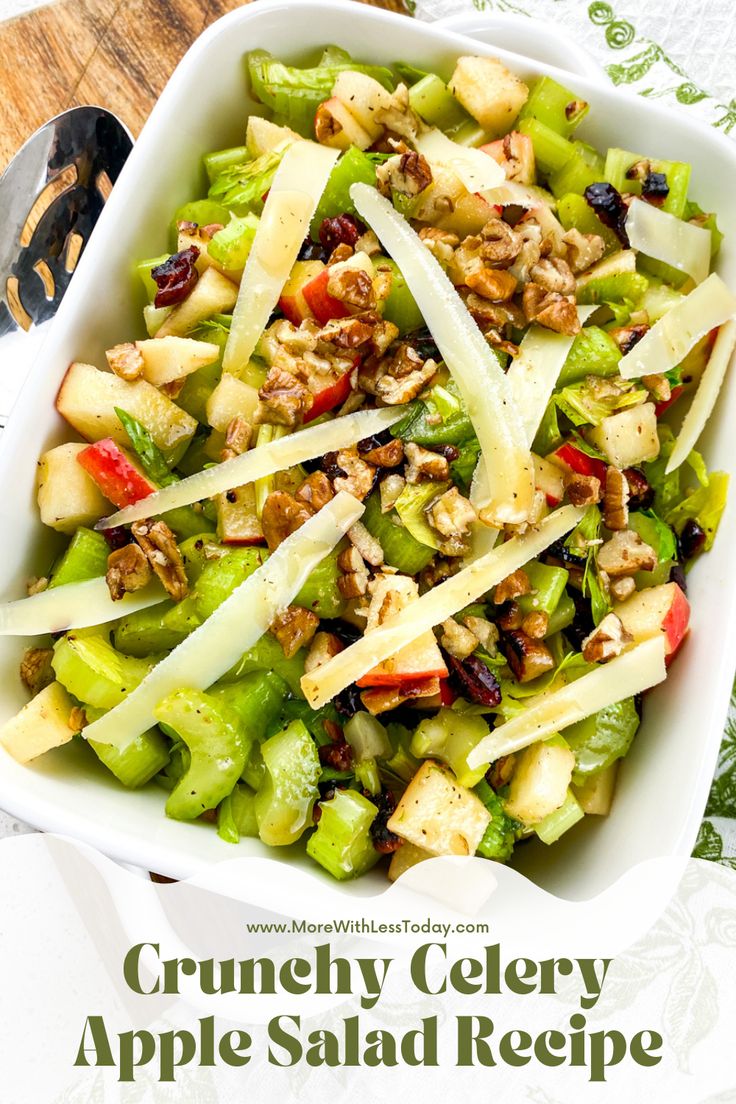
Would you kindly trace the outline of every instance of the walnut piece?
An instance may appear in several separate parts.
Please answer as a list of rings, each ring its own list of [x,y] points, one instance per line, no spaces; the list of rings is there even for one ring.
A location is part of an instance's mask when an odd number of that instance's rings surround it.
[[[358,551],[365,562],[375,567],[384,564],[384,552],[379,542],[359,520],[347,532],[348,539]]]
[[[484,618],[472,615],[468,615],[464,617],[464,623],[472,632],[489,655],[495,655],[500,634],[497,626],[492,622]]]
[[[328,294],[345,305],[354,307],[360,310],[367,310],[376,306],[376,298],[371,277],[368,273],[361,269],[355,268],[342,267],[336,270],[331,270],[326,289]]]
[[[285,539],[305,523],[312,515],[312,510],[289,493],[285,491],[275,491],[267,496],[263,508],[261,522],[264,535],[270,551],[274,551]]]
[[[130,593],[142,588],[147,585],[151,578],[151,568],[148,557],[141,546],[131,543],[113,551],[109,554],[107,563],[106,582],[113,602],[122,599],[126,593]]]
[[[484,267],[476,272],[468,274],[466,281],[467,286],[478,295],[495,303],[500,303],[510,299],[516,291],[517,281],[513,274],[505,270]]]
[[[471,655],[480,642],[471,629],[466,626],[462,625],[451,617],[442,623],[443,632],[440,638],[441,645],[448,653],[461,661]]]
[[[343,649],[342,643],[336,635],[331,633],[322,631],[316,633],[312,641],[305,659],[304,669],[305,673],[309,673],[321,667]]]
[[[493,596],[493,600],[496,605],[501,605],[508,601],[531,593],[531,584],[528,576],[523,568],[519,568],[496,585]]]
[[[505,269],[511,266],[519,255],[523,245],[523,238],[504,221],[499,218],[493,218],[486,223],[480,233],[480,256],[482,260],[496,268]]]
[[[225,444],[221,454],[221,458],[223,462],[242,454],[248,449],[252,435],[252,425],[241,415],[235,415],[226,428],[225,437]]]
[[[384,444],[363,451],[359,443],[358,450],[361,458],[367,462],[382,468],[395,468],[404,460],[404,448],[403,443],[398,437]]]
[[[567,248],[567,261],[574,274],[579,274],[585,271],[601,258],[605,250],[605,243],[602,237],[596,234],[582,234],[577,228],[572,228],[565,233],[562,239]]]
[[[444,457],[437,453],[411,442],[407,442],[404,449],[406,458],[408,462],[405,468],[406,481],[411,484],[429,481],[440,482],[449,479],[449,463]]]
[[[580,332],[581,326],[574,297],[547,290],[535,281],[525,284],[523,295],[523,307],[526,318],[556,332],[573,336]]]
[[[454,251],[460,243],[459,237],[452,232],[429,226],[424,226],[419,231],[419,237],[437,260],[445,267],[452,261]]]
[[[144,358],[135,343],[128,342],[116,345],[106,351],[106,357],[110,368],[116,376],[130,382],[136,380],[142,375],[144,368]]]
[[[274,423],[291,427],[297,425],[312,406],[312,397],[306,385],[290,372],[275,365],[270,368],[265,381],[259,390],[260,405],[257,418],[261,422]]]
[[[546,644],[539,640],[533,640],[520,629],[507,632],[505,638],[505,649],[507,661],[516,679],[521,683],[529,682],[555,667],[555,660]]]
[[[653,548],[643,541],[638,534],[630,530],[616,531],[611,538],[600,547],[598,555],[598,567],[611,576],[632,575],[641,570],[651,571],[657,566],[657,556]]]
[[[546,636],[549,625],[549,615],[543,611],[532,611],[523,618],[521,626],[522,631],[529,637],[534,640],[541,640]]]
[[[395,474],[390,474],[381,481],[379,487],[381,506],[382,513],[387,513],[392,509],[403,490],[406,482],[402,475]]]
[[[269,630],[281,646],[286,659],[292,658],[301,648],[309,643],[314,636],[319,624],[319,617],[311,611],[298,606],[291,605],[274,619]]]
[[[468,499],[461,495],[455,486],[446,491],[432,502],[427,510],[427,519],[432,527],[441,535],[447,537],[458,536],[465,536],[477,518],[476,511]]]
[[[320,330],[318,336],[320,340],[330,343],[341,349],[356,349],[372,340],[375,327],[366,319],[352,316],[350,317],[331,320]]]
[[[352,545],[338,555],[337,564],[339,569],[342,573],[338,580],[338,586],[343,596],[348,599],[361,597],[368,592],[369,574],[362,556],[356,546]]]
[[[134,522],[131,527],[133,535],[145,554],[154,572],[170,596],[175,601],[180,601],[187,596],[189,589],[188,582],[181,554],[172,531],[164,521],[143,520]]]
[[[334,497],[332,485],[327,475],[321,471],[315,471],[304,480],[297,490],[295,496],[296,500],[315,512],[318,511]]]
[[[582,653],[585,660],[592,663],[605,662],[621,654],[627,645],[633,642],[633,637],[626,629],[616,613],[608,613],[599,624],[582,642]]]
[[[375,357],[368,358],[361,366],[359,370],[358,384],[362,390],[379,398],[387,405],[398,405],[413,400],[433,380],[438,370],[437,364],[431,359],[423,360],[417,350],[403,341],[391,355],[379,359]]]
[[[415,197],[431,184],[433,179],[431,168],[425,158],[419,152],[409,149],[403,141],[398,147],[399,152],[377,168],[376,172],[378,189],[385,195],[390,195],[392,191],[408,197]]]
[[[596,476],[588,476],[577,473],[572,473],[566,478],[565,486],[570,503],[577,507],[586,507],[600,502],[602,497],[601,481]]]
[[[636,584],[634,579],[630,576],[621,576],[611,580],[609,586],[611,596],[617,601],[624,601],[634,593],[636,589]]]
[[[629,500],[629,490],[628,483],[623,471],[610,464],[607,468],[604,501],[604,522],[608,529],[615,531],[627,529],[629,516],[628,504]]]
[[[23,655],[20,666],[20,679],[34,697],[54,681],[55,675],[52,667],[53,649],[49,648],[29,648]]]
[[[532,267],[530,274],[531,280],[549,292],[554,292],[564,296],[574,295],[576,288],[576,281],[568,263],[563,259],[550,257],[541,260]]]
[[[344,471],[346,475],[336,477],[333,482],[335,492],[346,491],[362,501],[370,492],[372,488],[376,469],[358,456],[357,447],[353,445],[351,448],[338,451],[337,456],[337,465]]]

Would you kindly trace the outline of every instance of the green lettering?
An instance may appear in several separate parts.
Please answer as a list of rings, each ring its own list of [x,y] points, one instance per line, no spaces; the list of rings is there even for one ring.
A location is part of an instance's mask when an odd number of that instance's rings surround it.
[[[222,1036],[219,1045],[219,1054],[225,1064],[232,1067],[241,1067],[247,1065],[250,1061],[251,1056],[248,1052],[252,1045],[252,1037],[247,1033],[240,1030],[231,1030]]]
[[[446,982],[444,978],[439,988],[435,990],[430,988],[427,976],[427,961],[431,948],[439,948],[445,958],[447,954],[446,944],[436,943],[430,943],[421,946],[413,953],[410,965],[410,975],[413,983],[418,990],[427,995],[438,995],[446,991]]]
[[[141,995],[151,995],[159,992],[159,982],[158,977],[152,989],[142,989],[140,977],[140,958],[144,949],[150,947],[158,956],[160,948],[158,944],[141,943],[132,947],[125,957],[123,965],[123,975],[127,985],[135,993]]]
[[[86,1067],[90,1065],[87,1056],[88,1049],[92,1049],[94,1054],[94,1066],[111,1066],[115,1065],[103,1016],[89,1016],[86,1020],[81,1041],[74,1065]],[[90,1035],[90,1042],[85,1042],[88,1031]]]
[[[648,1067],[660,1064],[663,1055],[653,1053],[654,1050],[661,1050],[663,1043],[663,1038],[658,1032],[650,1031],[641,1031],[632,1037],[630,1045],[630,1053],[632,1058],[637,1064]],[[649,1044],[645,1047],[643,1041],[643,1035],[649,1035]]]
[[[457,1066],[474,1066],[476,1063],[485,1067],[492,1067],[496,1065],[491,1048],[485,1040],[491,1036],[494,1030],[494,1024],[490,1018],[483,1016],[457,1016]]]
[[[299,1039],[290,1034],[284,1021],[290,1021],[293,1026],[300,1029],[300,1016],[279,1015],[268,1022],[268,1037],[271,1042],[283,1048],[289,1060],[281,1061],[269,1045],[268,1058],[269,1063],[282,1067],[294,1066],[302,1057],[302,1047]]]

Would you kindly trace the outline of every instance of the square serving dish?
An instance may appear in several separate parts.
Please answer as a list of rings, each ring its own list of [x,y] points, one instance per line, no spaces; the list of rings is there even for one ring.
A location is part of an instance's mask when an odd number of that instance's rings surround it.
[[[39,523],[35,501],[35,460],[42,450],[70,436],[54,408],[55,393],[70,362],[76,358],[103,366],[105,348],[141,330],[140,307],[131,273],[135,259],[162,253],[171,212],[198,192],[203,152],[242,143],[247,116],[255,106],[249,99],[243,55],[256,46],[297,61],[327,43],[336,43],[361,59],[387,63],[401,59],[449,76],[455,56],[467,52],[498,56],[524,80],[547,73],[566,83],[592,104],[580,134],[600,147],[622,146],[655,156],[693,162],[692,194],[706,210],[716,210],[725,237],[717,271],[736,288],[736,150],[723,136],[679,113],[613,89],[605,81],[576,76],[433,26],[357,4],[314,0],[264,0],[233,12],[210,27],[187,53],[158,102],[106,206],[0,444],[0,523],[8,539],[3,560],[2,597],[22,596],[27,577],[48,567],[53,537]],[[736,660],[736,575],[733,568],[736,511],[733,492],[713,550],[689,575],[693,628],[666,684],[647,697],[643,726],[623,767],[613,811],[607,819],[588,818],[551,849],[535,841],[520,850],[518,868],[542,886],[569,899],[587,899],[602,891],[638,862],[661,855],[688,855],[694,843],[716,763]],[[0,807],[41,828],[79,838],[115,858],[177,878],[189,877],[207,865],[242,854],[266,855],[276,863],[295,861],[250,839],[237,850],[222,842],[209,825],[179,823],[165,818],[163,793],[153,785],[140,792],[126,792],[79,748],[69,746],[23,768],[0,750]],[[701,446],[712,468],[736,470],[731,428],[736,422],[736,379],[731,374]],[[16,671],[26,641],[0,637],[0,723],[18,710],[27,699]],[[343,888],[349,893],[378,892],[387,884],[380,875]],[[304,858],[314,877],[317,892],[323,875]]]

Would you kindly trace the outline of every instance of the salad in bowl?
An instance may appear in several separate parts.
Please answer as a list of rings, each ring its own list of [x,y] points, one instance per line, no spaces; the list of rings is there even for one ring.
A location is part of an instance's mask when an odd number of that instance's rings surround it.
[[[695,447],[718,396],[736,341],[736,298],[712,269],[721,239],[714,213],[703,211],[689,192],[690,165],[617,148],[598,150],[575,137],[589,105],[547,75],[528,85],[493,57],[460,56],[448,80],[409,65],[373,66],[329,45],[313,68],[296,68],[258,50],[246,57],[251,90],[264,113],[248,118],[244,146],[204,154],[205,192],[171,214],[171,252],[135,261],[144,305],[139,333],[122,333],[102,364],[71,363],[55,403],[70,437],[38,458],[37,502],[41,520],[67,542],[25,597],[0,605],[0,632],[34,641],[17,659],[31,700],[0,732],[1,746],[22,764],[75,741],[124,787],[159,786],[162,813],[181,821],[208,820],[226,843],[255,836],[271,848],[297,844],[335,879],[355,878],[383,862],[391,879],[431,855],[473,855],[504,862],[532,836],[550,845],[586,817],[606,816],[614,805],[617,772],[637,734],[646,691],[665,680],[688,630],[687,569],[712,546],[726,499],[728,475],[711,471]]]

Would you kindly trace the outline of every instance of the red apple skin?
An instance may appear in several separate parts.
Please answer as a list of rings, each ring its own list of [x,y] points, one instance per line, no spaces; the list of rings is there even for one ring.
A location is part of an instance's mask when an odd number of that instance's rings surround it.
[[[278,305],[285,317],[294,325],[298,327],[303,320],[312,317],[312,312],[304,297],[304,287],[325,269],[323,262],[318,260],[297,261],[283,289]]]
[[[156,488],[131,462],[125,454],[111,438],[106,438],[86,448],[76,459],[94,481],[103,493],[116,507],[121,508],[131,505],[153,494]]]
[[[411,659],[412,669],[408,671],[395,670],[391,671],[382,670],[384,663],[380,665],[367,673],[356,682],[359,687],[371,687],[408,686],[434,678],[447,679],[448,671],[436,644],[433,640],[430,645],[425,648],[426,655],[420,655],[412,654]]]
[[[314,394],[312,406],[304,417],[304,423],[309,422],[338,406],[342,405],[347,399],[351,391],[351,380],[352,370],[348,370]]]
[[[589,456],[571,443],[566,442],[555,450],[548,458],[559,462],[576,473],[588,476],[593,476],[599,479],[602,485],[605,485],[607,466],[605,461]]]
[[[329,269],[326,268],[317,276],[304,286],[303,291],[304,299],[317,320],[322,326],[332,319],[348,317],[350,313],[346,306],[328,293],[327,286],[330,276]]]
[[[654,637],[660,632],[665,636],[665,656],[667,664],[673,659],[688,631],[690,616],[690,605],[686,596],[677,583],[672,582],[658,586],[644,589],[614,608],[627,630],[632,634],[637,643]]]
[[[669,399],[661,401],[655,405],[655,413],[658,418],[677,401],[685,389],[684,385],[678,385],[673,388]]]
[[[672,660],[682,643],[688,631],[690,616],[690,604],[684,593],[676,583],[665,584],[674,588],[672,600],[667,613],[662,623],[662,628],[666,638],[666,654],[668,661]]]

